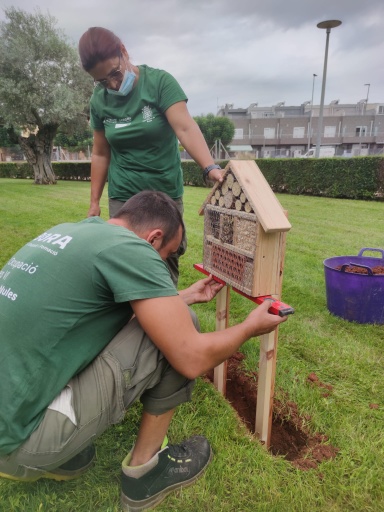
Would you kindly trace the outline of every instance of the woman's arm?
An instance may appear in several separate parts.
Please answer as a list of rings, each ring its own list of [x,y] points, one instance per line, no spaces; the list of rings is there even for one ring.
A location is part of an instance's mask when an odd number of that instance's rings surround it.
[[[165,111],[167,119],[174,131],[180,142],[186,150],[200,167],[204,169],[209,166],[215,164],[202,133],[199,127],[189,113],[185,102],[181,101],[174,104]],[[221,181],[223,173],[222,169],[214,169],[209,172],[208,176],[210,180],[214,180]]]
[[[103,131],[94,130],[94,134],[93,149],[91,163],[91,194],[90,207],[88,213],[88,217],[93,216],[100,216],[100,201],[107,178],[108,169],[110,161],[110,147]]]

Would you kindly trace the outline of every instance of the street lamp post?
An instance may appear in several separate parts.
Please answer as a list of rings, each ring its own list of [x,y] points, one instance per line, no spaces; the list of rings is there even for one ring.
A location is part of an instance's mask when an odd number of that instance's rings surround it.
[[[309,152],[310,148],[310,146],[312,127],[312,120],[313,106],[314,92],[315,78],[318,76],[315,74],[313,74],[312,96],[311,101],[311,105],[310,116],[308,132],[308,145],[307,149]]]
[[[369,94],[370,87],[370,83],[366,83],[368,84],[364,84],[364,86],[367,86],[367,93],[365,105],[365,112],[366,112],[368,104]]]
[[[342,22],[339,20],[327,20],[317,24],[317,27],[321,29],[326,29],[326,41],[324,63],[322,85],[321,98],[319,115],[317,137],[317,141],[316,148],[315,157],[319,157],[321,141],[323,120],[324,100],[327,68],[329,37],[332,28],[338,27]]]

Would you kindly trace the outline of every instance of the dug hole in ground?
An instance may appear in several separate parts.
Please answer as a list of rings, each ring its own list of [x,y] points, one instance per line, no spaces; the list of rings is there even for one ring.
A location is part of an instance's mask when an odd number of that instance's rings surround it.
[[[299,415],[297,405],[287,397],[284,403],[274,398],[270,453],[274,455],[283,457],[297,468],[303,470],[316,469],[319,463],[332,459],[337,455],[339,449],[327,443],[329,438],[323,433],[310,433],[305,426],[311,417]],[[228,360],[226,388],[226,398],[236,411],[240,418],[251,434],[255,434],[255,423],[257,396],[258,374],[254,372],[244,371],[242,360],[246,357],[238,351]],[[320,387],[324,390],[323,396],[329,396],[332,392],[332,386],[321,382],[315,373],[310,373],[307,378],[309,385]],[[213,383],[213,370],[206,375],[207,380]]]

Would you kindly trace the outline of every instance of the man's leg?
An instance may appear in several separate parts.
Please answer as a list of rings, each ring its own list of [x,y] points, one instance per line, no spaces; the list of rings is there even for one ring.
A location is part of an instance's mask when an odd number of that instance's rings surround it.
[[[143,394],[140,399],[143,404],[144,411],[136,443],[132,450],[122,462],[122,487],[121,500],[123,510],[128,512],[141,511],[151,508],[158,504],[172,491],[190,485],[204,472],[212,457],[211,449],[207,440],[201,436],[194,436],[178,445],[169,445],[166,436],[168,426],[172,418],[175,407],[181,403],[187,401],[190,390],[184,386],[175,386],[174,381],[182,377],[168,365],[164,370],[161,380],[153,387],[149,387]],[[192,318],[197,329],[199,328],[196,316],[192,313]]]
[[[138,435],[133,449],[131,453],[130,466],[139,466],[144,464],[150,460],[160,449],[167,434],[168,428],[174,413],[174,408],[166,413],[158,416],[149,414],[144,411],[142,417]]]
[[[137,442],[132,450],[122,462],[121,489],[121,505],[123,510],[127,512],[142,511],[154,508],[170,493],[180,488],[189,486],[197,480],[203,473],[212,459],[212,450],[207,440],[201,436],[194,436],[178,445],[169,445],[166,436],[160,447],[158,443],[161,437],[166,434],[167,428],[173,415],[173,410],[160,416],[154,416],[144,412]],[[146,441],[152,447],[149,451]],[[156,445],[155,454],[152,450]]]
[[[140,397],[144,405],[143,433],[139,439],[146,439],[151,416],[158,417],[157,424],[163,424],[162,431],[158,426],[158,439],[154,438],[152,451],[159,448],[165,435],[174,408],[181,403],[190,400],[193,383],[173,370],[168,363],[142,330],[135,318],[123,328],[94,362],[69,382],[66,394],[70,396],[70,404],[73,414],[69,414],[48,409],[40,425],[23,445],[7,456],[0,457],[0,473],[9,478],[32,481],[42,477],[51,477],[47,473],[54,473],[57,468],[73,468],[72,464],[79,453],[83,451],[112,424],[120,422],[131,404]],[[82,457],[80,456],[80,464],[84,467]],[[198,329],[197,318],[193,319]],[[91,455],[89,448],[85,453]]]

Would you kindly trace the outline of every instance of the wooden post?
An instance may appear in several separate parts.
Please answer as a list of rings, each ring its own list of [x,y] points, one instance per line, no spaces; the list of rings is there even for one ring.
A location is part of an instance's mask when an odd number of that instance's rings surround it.
[[[278,328],[274,331],[260,337],[260,352],[257,399],[255,427],[255,433],[259,440],[269,450],[271,441],[272,421],[273,405],[275,381],[277,355],[278,335]],[[286,233],[280,233],[279,240],[279,250],[281,255],[279,276],[277,276],[278,283],[279,300],[281,295],[286,244]],[[284,212],[286,216],[288,212]]]
[[[255,429],[255,433],[259,440],[268,448],[270,447],[271,434],[275,375],[277,348],[277,329],[276,331],[260,336],[260,354],[257,399]]]
[[[216,297],[216,331],[223,330],[228,327],[229,313],[230,291],[230,286],[224,286],[219,292]],[[227,360],[218,366],[214,370],[214,385],[225,397],[226,393],[227,367]]]

